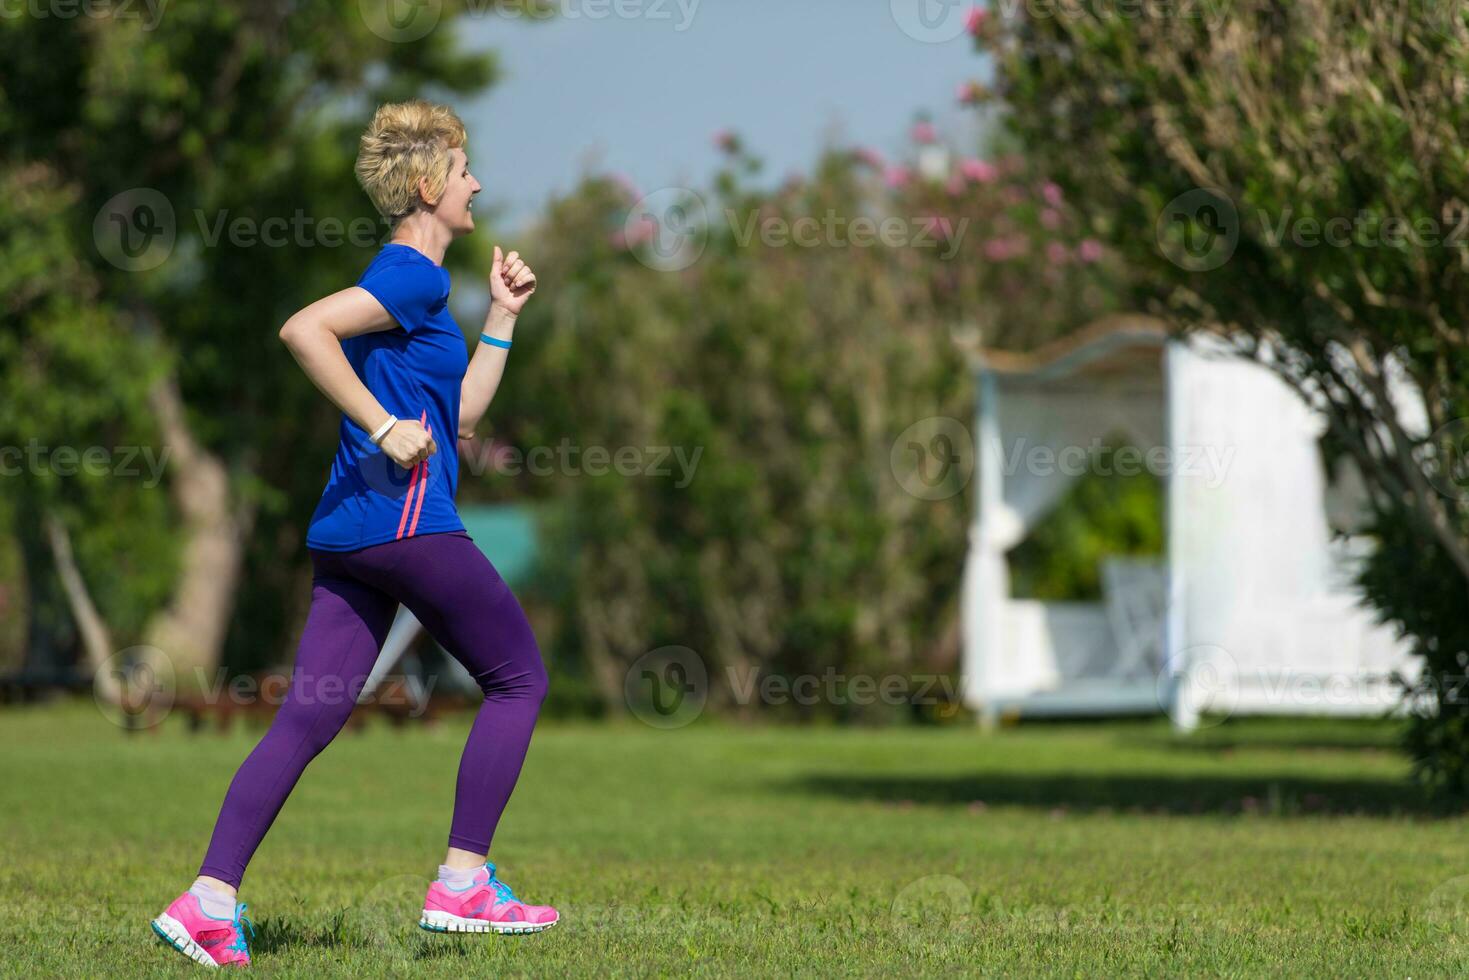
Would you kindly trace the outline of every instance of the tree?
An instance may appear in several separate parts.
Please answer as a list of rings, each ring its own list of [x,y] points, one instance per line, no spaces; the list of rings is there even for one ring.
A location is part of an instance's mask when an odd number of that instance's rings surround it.
[[[1140,300],[1185,329],[1224,326],[1325,413],[1332,427],[1327,449],[1353,460],[1371,489],[1371,530],[1381,544],[1363,575],[1369,599],[1411,638],[1427,669],[1408,737],[1422,778],[1448,792],[1469,790],[1469,717],[1461,681],[1469,655],[1469,634],[1459,622],[1469,580],[1469,497],[1464,492],[1460,442],[1469,408],[1469,294],[1463,232],[1469,213],[1469,172],[1464,140],[1469,107],[1464,98],[1469,39],[1462,6],[1356,0],[1243,0],[1226,6],[1060,4],[1004,22],[981,15],[976,33],[999,63],[997,93],[1008,104],[1010,124],[1030,152],[1055,163],[1059,181],[1086,201],[1100,231],[1128,262]],[[1420,397],[1427,427],[1413,425],[1412,405]]]
[[[547,296],[529,307],[517,335],[516,360],[492,413],[497,433],[476,466],[498,464],[504,490],[554,500],[548,560],[565,626],[557,654],[586,668],[590,696],[619,711],[629,670],[652,650],[675,645],[693,650],[707,669],[711,706],[743,713],[762,707],[751,686],[766,678],[884,676],[948,672],[957,656],[957,597],[970,517],[966,463],[949,467],[972,410],[971,379],[954,334],[979,321],[989,343],[1036,344],[1111,309],[1115,266],[1076,230],[1081,222],[1041,172],[1019,159],[958,158],[943,150],[931,128],[920,126],[906,158],[888,163],[866,149],[832,148],[806,176],[767,190],[753,181],[760,168],[732,133],[718,136],[727,161],[705,194],[671,188],[645,195],[618,178],[595,177],[550,207],[535,236],[534,255]],[[854,697],[848,704],[786,702],[786,710],[853,717],[869,710]],[[930,466],[934,486],[923,485],[914,461]],[[538,450],[544,469],[528,470]]]
[[[51,457],[10,481],[19,498],[12,516],[25,553],[33,624],[55,623],[61,598],[42,516],[52,515],[77,533],[77,562],[104,615],[122,633],[162,647],[181,670],[214,668],[228,644],[237,662],[257,663],[278,648],[297,580],[304,520],[329,460],[335,414],[274,341],[280,322],[305,303],[351,282],[386,232],[352,178],[357,135],[375,103],[435,91],[476,93],[494,79],[493,58],[457,51],[449,13],[423,35],[396,33],[355,0],[308,4],[223,0],[161,7],[155,20],[138,4],[99,5],[0,18],[0,228],[4,228],[3,411],[6,446],[104,447],[111,463],[95,476],[73,477]],[[162,491],[118,473],[117,455],[130,446],[170,456]]]

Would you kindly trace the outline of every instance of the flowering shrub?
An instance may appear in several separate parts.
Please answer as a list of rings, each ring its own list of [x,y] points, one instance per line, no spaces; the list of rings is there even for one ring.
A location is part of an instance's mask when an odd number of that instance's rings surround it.
[[[1056,186],[1015,154],[992,160],[953,152],[931,121],[917,120],[908,151],[894,161],[867,147],[832,149],[811,170],[767,189],[754,184],[761,167],[734,132],[714,136],[725,161],[706,193],[665,189],[647,195],[616,176],[593,178],[550,206],[533,248],[548,300],[530,306],[517,336],[516,360],[493,416],[507,421],[496,438],[522,446],[672,447],[698,463],[693,473],[568,473],[525,478],[517,490],[556,500],[548,577],[564,615],[556,656],[583,666],[589,692],[618,711],[629,665],[654,648],[676,644],[696,651],[708,667],[710,700],[716,708],[752,710],[738,690],[749,677],[845,671],[889,674],[952,669],[957,651],[958,597],[970,510],[966,488],[973,459],[938,459],[940,442],[919,439],[920,463],[954,467],[943,495],[916,490],[898,460],[913,450],[899,437],[922,420],[947,417],[969,426],[972,383],[955,334],[1013,347],[1039,343],[1108,311],[1116,265]],[[838,715],[858,711],[852,706],[826,705]]]
[[[1372,500],[1367,531],[1378,544],[1361,577],[1371,604],[1411,640],[1427,668],[1413,691],[1406,740],[1421,779],[1448,795],[1469,796],[1469,631],[1462,612],[1469,589],[1469,518],[1464,434],[1469,425],[1469,288],[1464,233],[1469,196],[1469,104],[1462,95],[1469,66],[1469,25],[1464,4],[1448,3],[1371,4],[1353,0],[1243,0],[1227,5],[1054,6],[1043,15],[1020,10],[1002,26],[985,14],[977,39],[1000,67],[997,88],[1009,104],[1012,130],[1095,210],[1109,246],[1126,256],[1140,299],[1181,327],[1228,324],[1244,344],[1271,348],[1270,366],[1321,409],[1331,427],[1323,448],[1361,473]],[[1428,424],[1419,421],[1402,388],[1415,389]]]

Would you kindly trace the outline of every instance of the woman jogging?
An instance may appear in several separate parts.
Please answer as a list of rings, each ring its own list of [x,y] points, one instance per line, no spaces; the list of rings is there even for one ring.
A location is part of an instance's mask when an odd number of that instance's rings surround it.
[[[355,173],[377,209],[392,223],[392,235],[354,286],[315,302],[290,318],[279,335],[310,378],[343,413],[338,449],[306,539],[314,567],[313,598],[287,695],[266,735],[240,767],[229,788],[196,882],[152,922],[160,937],[204,966],[249,965],[245,919],[235,897],[247,864],[303,771],[345,725],[401,602],[471,672],[485,694],[460,761],[446,857],[425,899],[420,926],[438,932],[538,933],[559,921],[555,908],[521,903],[486,861],[494,830],[517,780],[548,681],[537,643],[516,598],[464,530],[454,503],[457,482],[456,437],[471,436],[500,383],[517,317],[537,283],[519,254],[495,248],[490,283],[491,307],[472,359],[446,305],[451,279],[441,263],[449,243],[473,230],[472,199],[482,189],[467,167],[464,124],[447,107],[416,101],[380,107],[362,138]]]

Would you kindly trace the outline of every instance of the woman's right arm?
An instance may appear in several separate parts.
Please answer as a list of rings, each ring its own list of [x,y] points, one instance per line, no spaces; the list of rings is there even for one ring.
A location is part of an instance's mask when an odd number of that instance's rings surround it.
[[[376,298],[366,290],[355,285],[314,302],[291,317],[280,330],[280,338],[315,385],[347,416],[369,433],[376,432],[391,416],[355,373],[342,348],[342,341],[353,336],[392,329],[398,324]],[[416,419],[399,419],[382,439],[379,447],[396,463],[407,470],[436,452],[436,444]]]

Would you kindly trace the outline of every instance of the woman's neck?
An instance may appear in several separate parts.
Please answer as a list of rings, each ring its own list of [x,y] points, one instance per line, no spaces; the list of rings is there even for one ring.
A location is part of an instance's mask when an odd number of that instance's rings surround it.
[[[434,219],[434,215],[421,211],[408,215],[393,229],[390,242],[411,247],[423,254],[437,265],[442,265],[447,248],[452,239],[451,233]]]

